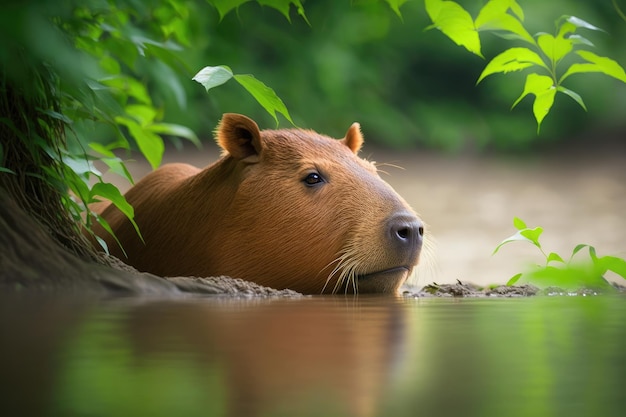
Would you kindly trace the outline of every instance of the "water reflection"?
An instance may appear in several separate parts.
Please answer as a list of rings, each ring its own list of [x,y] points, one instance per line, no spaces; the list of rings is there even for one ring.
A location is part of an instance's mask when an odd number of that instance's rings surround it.
[[[0,377],[1,415],[78,416],[272,416],[280,415],[395,416],[433,415],[452,416],[490,416],[621,415],[626,404],[622,391],[626,377],[625,354],[626,328],[621,322],[626,309],[623,297],[549,298],[522,300],[462,300],[402,299],[386,297],[315,297],[302,300],[88,300],[30,297],[0,299]]]

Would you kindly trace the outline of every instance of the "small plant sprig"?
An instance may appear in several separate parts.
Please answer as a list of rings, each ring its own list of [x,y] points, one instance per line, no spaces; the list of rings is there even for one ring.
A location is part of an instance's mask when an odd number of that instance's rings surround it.
[[[554,252],[546,253],[538,239],[543,232],[542,227],[529,228],[522,219],[515,217],[513,223],[517,230],[515,234],[503,240],[494,250],[493,254],[497,253],[502,246],[509,243],[518,241],[527,242],[537,247],[545,259],[545,265],[538,265],[532,271],[525,273],[519,273],[510,278],[506,285],[510,286],[516,284],[522,277],[529,282],[542,287],[555,286],[566,288],[601,288],[606,289],[612,286],[603,278],[607,272],[611,271],[626,279],[626,260],[618,257],[610,256],[598,257],[594,247],[586,244],[579,244],[573,250],[567,262],[558,254]],[[573,262],[575,255],[587,247],[589,254],[589,259],[584,262]]]
[[[552,107],[557,93],[562,93],[573,99],[586,111],[586,105],[579,94],[567,88],[563,84],[571,75],[583,73],[601,73],[626,83],[626,72],[617,62],[611,59],[580,48],[594,48],[593,43],[578,33],[579,29],[601,31],[603,30],[575,16],[563,16],[555,21],[555,34],[540,32],[532,37],[523,25],[524,11],[515,0],[490,0],[483,6],[475,20],[471,16],[463,7],[453,1],[433,0],[425,0],[426,11],[434,23],[426,29],[437,28],[457,44],[482,58],[479,32],[491,31],[508,40],[523,42],[524,46],[510,48],[496,56],[489,62],[477,80],[477,84],[490,75],[497,73],[508,73],[528,68],[532,70],[527,76],[522,94],[513,102],[512,109],[529,94],[534,94],[533,113],[536,120],[538,134],[542,122]],[[576,61],[566,67],[562,66],[567,57],[567,62]]]

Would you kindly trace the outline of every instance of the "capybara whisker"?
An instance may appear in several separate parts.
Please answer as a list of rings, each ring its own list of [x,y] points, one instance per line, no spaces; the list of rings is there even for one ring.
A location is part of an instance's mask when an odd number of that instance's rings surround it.
[[[130,221],[112,204],[100,204],[91,208],[108,222],[117,240],[97,224],[92,229],[108,246],[110,253],[140,270],[163,276],[229,276],[248,280],[277,289],[289,288],[307,294],[334,293],[341,291],[359,293],[396,293],[418,263],[424,238],[423,224],[413,210],[379,175],[377,164],[358,157],[363,141],[359,123],[352,124],[343,138],[339,140],[305,129],[261,130],[251,118],[237,114],[225,114],[216,130],[216,139],[223,152],[220,159],[202,170],[187,164],[166,164],[137,182],[124,196],[132,206],[143,240],[139,237]],[[94,245],[99,246],[95,238],[86,232]]]

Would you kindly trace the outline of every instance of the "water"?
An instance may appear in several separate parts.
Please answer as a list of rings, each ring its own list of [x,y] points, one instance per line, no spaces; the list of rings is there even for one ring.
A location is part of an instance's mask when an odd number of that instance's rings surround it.
[[[626,407],[626,351],[625,300],[621,296],[533,298],[529,299],[421,299],[382,297],[314,297],[297,300],[135,299],[89,299],[27,296],[0,299],[0,415],[9,416],[499,416],[622,416]]]

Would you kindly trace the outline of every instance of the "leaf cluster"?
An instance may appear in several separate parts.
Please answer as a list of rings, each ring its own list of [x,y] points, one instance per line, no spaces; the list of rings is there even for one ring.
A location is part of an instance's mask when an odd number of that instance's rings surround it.
[[[522,93],[513,103],[512,108],[528,95],[534,95],[533,110],[538,133],[542,122],[552,107],[557,93],[565,94],[574,100],[586,111],[586,106],[581,96],[563,85],[564,81],[574,74],[589,73],[601,73],[626,83],[626,71],[615,61],[585,49],[594,47],[592,42],[578,33],[582,29],[597,31],[601,29],[575,16],[563,16],[556,20],[554,34],[543,32],[531,35],[524,26],[524,12],[516,0],[490,0],[481,8],[475,20],[462,6],[452,1],[434,0],[425,0],[426,10],[433,23],[426,29],[436,28],[456,43],[482,58],[479,32],[492,32],[509,41],[520,42],[523,46],[512,47],[502,52],[489,61],[477,80],[477,84],[490,75],[498,73],[504,74],[525,69],[531,70],[527,76]]]
[[[626,260],[613,256],[598,256],[594,247],[587,244],[579,244],[573,250],[567,261],[561,256],[554,252],[546,253],[539,240],[543,231],[542,227],[529,228],[523,220],[515,217],[512,224],[517,229],[516,233],[502,241],[492,253],[496,254],[504,245],[514,242],[526,242],[538,248],[545,260],[544,265],[536,265],[534,269],[525,273],[519,273],[510,278],[506,285],[513,285],[523,278],[527,281],[543,287],[554,286],[571,289],[577,289],[581,287],[607,289],[612,288],[604,278],[608,271],[618,274],[626,280]],[[589,257],[582,262],[575,262],[575,256],[584,249],[588,249]]]

